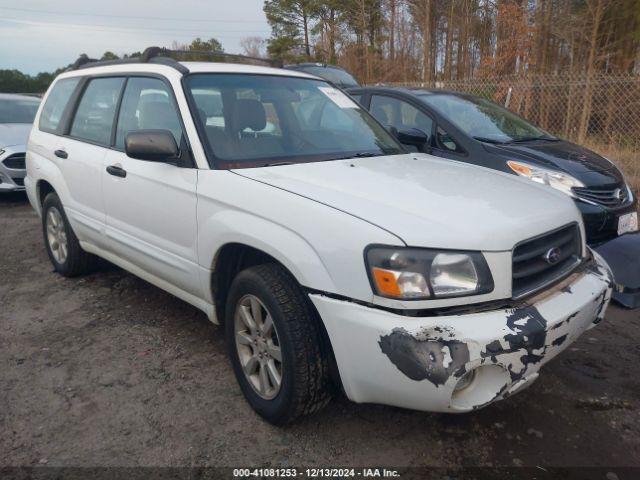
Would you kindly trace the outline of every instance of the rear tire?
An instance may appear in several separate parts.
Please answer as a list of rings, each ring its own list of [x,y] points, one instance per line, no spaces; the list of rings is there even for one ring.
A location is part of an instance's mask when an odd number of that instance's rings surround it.
[[[256,412],[271,423],[278,425],[289,423],[301,416],[313,413],[324,407],[331,400],[332,390],[329,369],[329,352],[325,347],[319,320],[294,278],[282,266],[275,264],[265,264],[246,269],[237,275],[231,286],[226,304],[225,333],[230,359],[238,382],[247,401]],[[260,333],[260,324],[269,324],[267,317],[272,319],[273,328],[268,336]],[[253,329],[248,326],[254,316],[258,318]],[[261,379],[262,365],[268,370],[265,377]],[[256,316],[252,307],[260,307]],[[267,388],[260,389],[264,379]]]
[[[78,240],[69,223],[63,207],[56,193],[49,193],[45,198],[42,209],[42,224],[44,241],[47,252],[55,271],[66,277],[73,277],[90,272],[96,264],[96,257],[84,251],[81,247]]]

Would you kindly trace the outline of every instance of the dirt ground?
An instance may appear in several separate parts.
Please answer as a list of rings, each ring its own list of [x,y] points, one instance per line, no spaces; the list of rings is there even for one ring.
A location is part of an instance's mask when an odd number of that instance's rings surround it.
[[[0,200],[0,454],[0,466],[251,466],[476,466],[640,466],[640,313],[610,307],[604,323],[588,333],[545,368],[537,382],[525,392],[476,412],[460,416],[423,413],[376,405],[358,405],[338,396],[324,411],[293,426],[278,429],[262,421],[245,403],[228,362],[221,332],[198,309],[109,264],[89,276],[70,280],[53,273],[43,246],[39,221],[23,195],[1,195]]]

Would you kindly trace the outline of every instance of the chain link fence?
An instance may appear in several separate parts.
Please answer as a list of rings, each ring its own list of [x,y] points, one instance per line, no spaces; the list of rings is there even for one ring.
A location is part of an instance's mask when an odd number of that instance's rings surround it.
[[[436,88],[469,93],[491,99],[511,109],[549,132],[592,149],[609,158],[622,168],[636,192],[640,191],[640,93],[640,76],[630,74],[616,75],[600,74],[591,76],[563,74],[557,75],[482,77],[462,80],[438,81],[430,85],[418,82],[386,85],[393,86]]]

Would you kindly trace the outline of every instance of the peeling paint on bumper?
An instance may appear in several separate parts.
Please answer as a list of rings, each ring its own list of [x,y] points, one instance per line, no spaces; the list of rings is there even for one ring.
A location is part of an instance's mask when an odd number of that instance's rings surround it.
[[[348,397],[355,402],[380,403],[419,410],[449,412],[465,412],[480,408],[523,389],[535,380],[541,367],[575,341],[582,333],[602,320],[611,296],[611,274],[603,260],[595,253],[593,262],[571,276],[571,281],[542,294],[515,308],[458,315],[430,317],[408,317],[317,294],[309,295],[324,321],[332,344],[344,388]],[[473,380],[468,387],[456,391],[455,387],[463,376],[474,370]]]

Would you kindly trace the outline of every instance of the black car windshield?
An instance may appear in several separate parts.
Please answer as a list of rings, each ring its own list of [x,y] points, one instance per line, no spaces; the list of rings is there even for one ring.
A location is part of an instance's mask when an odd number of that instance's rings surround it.
[[[28,124],[33,122],[40,102],[40,100],[35,98],[17,97],[19,98],[0,98],[0,124],[17,123],[21,123]]]
[[[397,141],[364,110],[347,95],[323,81],[283,76],[212,73],[214,74],[192,74],[186,78],[187,90],[195,107],[194,116],[200,124],[200,131],[211,162],[218,168],[241,168],[293,163],[333,160],[341,158],[369,157],[405,153]]]
[[[529,123],[517,115],[493,102],[482,98],[467,96],[463,97],[449,94],[421,94],[420,97],[422,101],[436,110],[469,136],[482,141],[501,143],[505,143],[545,138],[554,138],[545,132]]]

